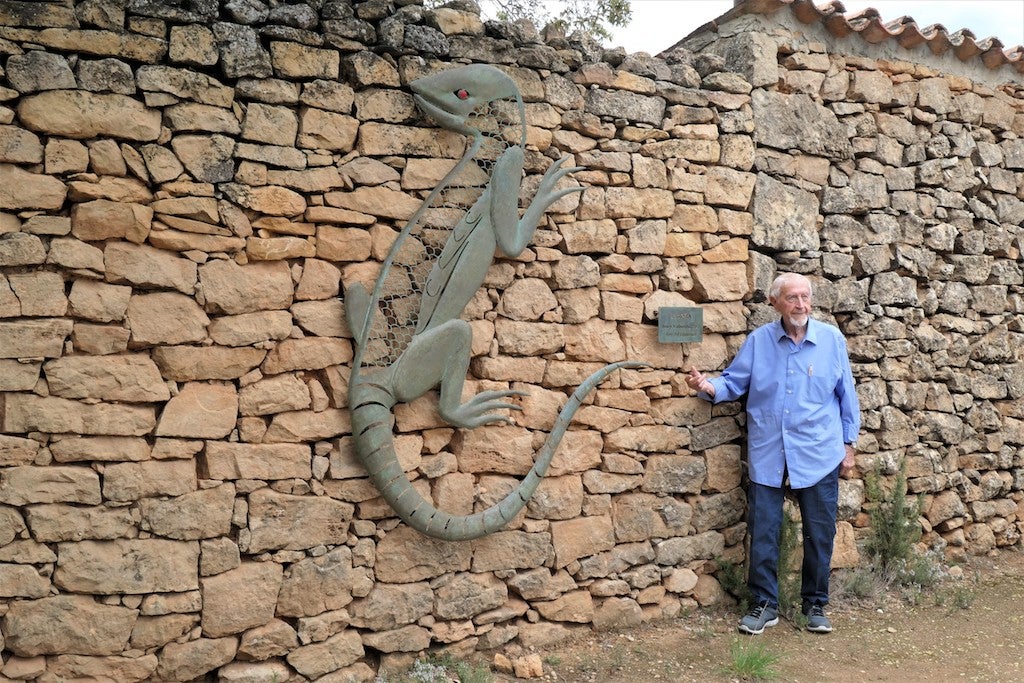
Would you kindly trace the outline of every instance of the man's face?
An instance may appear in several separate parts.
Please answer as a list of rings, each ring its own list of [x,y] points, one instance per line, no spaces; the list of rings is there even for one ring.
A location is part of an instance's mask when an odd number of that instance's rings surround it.
[[[812,306],[810,286],[805,280],[797,279],[789,282],[783,286],[778,296],[769,300],[772,305],[789,325],[798,328],[806,327]]]

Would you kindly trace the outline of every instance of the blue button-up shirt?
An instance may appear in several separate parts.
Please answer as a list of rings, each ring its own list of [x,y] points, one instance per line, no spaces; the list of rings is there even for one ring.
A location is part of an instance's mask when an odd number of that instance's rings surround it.
[[[814,485],[838,466],[845,454],[844,443],[855,442],[860,428],[860,411],[844,337],[836,327],[809,319],[806,335],[798,345],[787,336],[780,320],[761,326],[748,336],[733,361],[720,376],[709,380],[715,388],[714,402],[732,401],[747,394],[749,477],[754,483],[781,488],[786,471],[792,488],[805,488]]]

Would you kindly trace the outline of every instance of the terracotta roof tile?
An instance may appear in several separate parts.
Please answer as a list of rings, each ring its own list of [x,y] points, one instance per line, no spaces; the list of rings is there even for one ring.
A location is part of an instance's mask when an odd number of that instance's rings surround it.
[[[940,55],[951,50],[960,61],[980,60],[988,69],[997,69],[1007,65],[1024,74],[1024,44],[1007,49],[995,36],[978,41],[973,31],[962,29],[952,33],[939,23],[921,29],[911,16],[903,16],[891,21],[883,20],[876,9],[868,8],[858,13],[846,15],[845,5],[838,0],[831,0],[819,5],[812,0],[735,0],[735,6],[722,16],[698,29],[694,33],[715,30],[719,24],[744,14],[771,14],[785,7],[801,22],[807,24],[819,22],[833,35],[840,38],[856,33],[868,43],[877,44],[892,40],[907,50],[926,43],[933,54]]]

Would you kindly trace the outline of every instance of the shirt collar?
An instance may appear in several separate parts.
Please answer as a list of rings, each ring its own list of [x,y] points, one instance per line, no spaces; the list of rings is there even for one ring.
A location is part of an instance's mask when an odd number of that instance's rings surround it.
[[[812,318],[809,318],[808,323],[807,330],[803,341],[809,342],[817,346],[817,340],[818,322]],[[772,324],[774,327],[773,337],[778,341],[788,337],[780,319],[776,319]]]

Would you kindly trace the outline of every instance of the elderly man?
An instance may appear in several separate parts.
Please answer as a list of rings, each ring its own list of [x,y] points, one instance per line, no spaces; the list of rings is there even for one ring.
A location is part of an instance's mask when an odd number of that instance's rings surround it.
[[[710,379],[693,368],[685,380],[702,397],[717,403],[746,397],[749,472],[748,501],[748,529],[750,536],[748,583],[754,605],[739,623],[739,632],[757,634],[778,623],[778,560],[785,488],[792,490],[801,511],[804,555],[802,569],[801,598],[808,631],[830,633],[833,627],[823,611],[829,600],[829,578],[838,503],[838,477],[852,469],[861,418],[844,336],[837,328],[811,318],[812,290],[810,281],[802,275],[788,273],[777,276],[770,289],[769,300],[781,318],[758,328],[749,335],[732,362],[719,377]]]

